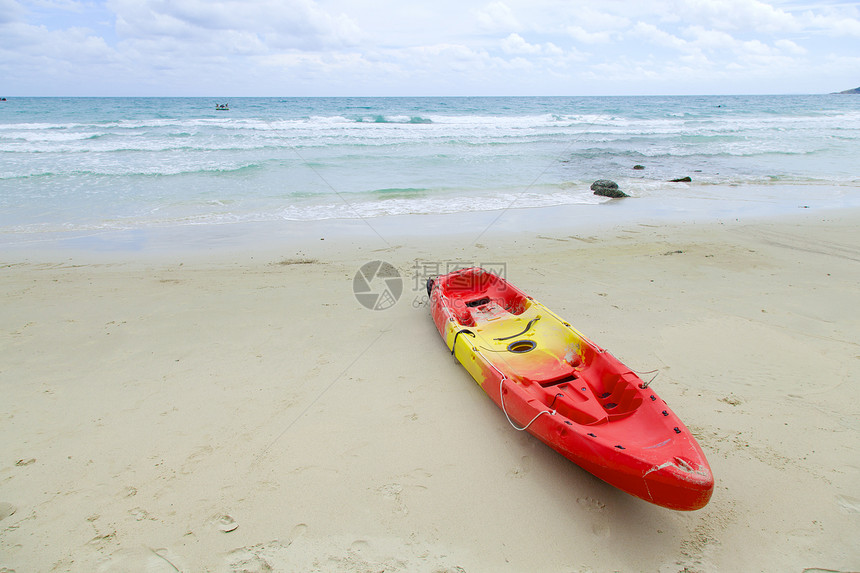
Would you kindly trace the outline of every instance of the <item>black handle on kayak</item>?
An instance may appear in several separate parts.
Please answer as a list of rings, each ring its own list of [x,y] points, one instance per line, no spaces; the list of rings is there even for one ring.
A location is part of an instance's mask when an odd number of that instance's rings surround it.
[[[458,338],[460,334],[467,334],[473,336],[471,337],[475,337],[475,334],[471,331],[467,329],[463,329],[456,332],[454,340],[452,344],[451,354],[454,355],[455,353],[455,349],[457,338]]]
[[[495,338],[494,340],[498,341],[502,341],[506,340],[520,336],[530,330],[534,322],[535,322],[541,318],[540,314],[529,322],[524,330],[516,334],[511,335],[506,337]]]

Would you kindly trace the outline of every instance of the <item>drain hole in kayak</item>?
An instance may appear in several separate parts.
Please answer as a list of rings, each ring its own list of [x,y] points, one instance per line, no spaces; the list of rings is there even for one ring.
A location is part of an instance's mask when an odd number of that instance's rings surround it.
[[[519,340],[515,341],[508,345],[507,350],[514,353],[524,353],[528,352],[532,350],[536,347],[536,343],[531,340]]]

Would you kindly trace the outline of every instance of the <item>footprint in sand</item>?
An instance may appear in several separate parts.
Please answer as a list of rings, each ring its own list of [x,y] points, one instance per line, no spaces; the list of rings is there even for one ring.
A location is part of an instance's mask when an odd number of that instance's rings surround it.
[[[225,533],[232,532],[238,528],[238,524],[229,514],[219,514],[212,517],[210,521],[215,528]]]
[[[155,521],[157,519],[151,516],[147,511],[139,507],[131,509],[128,513],[132,516],[138,521],[151,520]]]
[[[243,548],[232,552],[228,556],[229,570],[234,573],[268,573],[274,571],[273,567],[269,562],[264,555],[259,554],[252,550]]]
[[[532,464],[532,459],[528,456],[523,456],[520,461],[518,465],[509,470],[508,475],[515,478],[521,478],[525,476],[531,470]]]
[[[394,504],[394,513],[396,514],[406,516],[409,512],[402,498],[403,486],[397,483],[390,483],[377,488],[377,491],[387,498],[393,500]]]
[[[299,523],[293,527],[288,538],[287,542],[288,546],[304,535],[308,528],[307,524]]]
[[[187,570],[181,558],[167,549],[163,548],[154,549],[146,546],[138,548],[121,549],[110,554],[109,558],[96,570],[100,572],[115,571],[144,571],[150,573],[173,573]]]
[[[606,506],[600,501],[585,497],[586,498],[577,498],[577,503],[586,510],[593,515],[591,522],[593,534],[604,539],[610,535],[609,519],[605,511]]]
[[[138,493],[137,488],[131,486],[127,486],[120,491],[118,495],[119,497],[126,498],[134,497]]]
[[[306,533],[308,526],[303,523],[299,523],[292,528],[286,543],[276,540],[266,543],[253,546],[248,546],[233,550],[226,556],[229,569],[232,573],[268,573],[274,571],[287,570],[277,566],[287,552],[290,545]]]
[[[213,447],[206,445],[197,448],[187,457],[180,470],[184,474],[189,474],[193,473],[197,465],[204,459],[213,453]]]
[[[601,511],[605,509],[605,504],[597,500],[591,498],[585,497],[583,498],[577,498],[577,503],[582,507],[588,510],[593,511]]]

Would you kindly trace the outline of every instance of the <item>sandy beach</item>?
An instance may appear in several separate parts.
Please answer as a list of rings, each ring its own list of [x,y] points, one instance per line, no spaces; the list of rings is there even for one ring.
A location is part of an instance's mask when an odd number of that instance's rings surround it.
[[[731,571],[860,571],[860,304],[860,210],[801,210],[793,216],[700,223],[636,221],[591,228],[523,229],[515,234],[489,233],[475,241],[456,236],[336,235],[220,253],[145,256],[116,250],[89,257],[70,251],[0,252],[0,571],[201,571],[478,572]],[[713,469],[717,485],[710,504],[697,512],[673,512],[634,498],[592,477],[528,434],[517,432],[444,347],[425,306],[424,277],[455,262],[503,266],[506,277],[637,371],[660,371],[652,386],[695,433]],[[378,259],[393,263],[403,276],[403,293],[387,310],[368,311],[353,296],[353,278],[362,263]]]

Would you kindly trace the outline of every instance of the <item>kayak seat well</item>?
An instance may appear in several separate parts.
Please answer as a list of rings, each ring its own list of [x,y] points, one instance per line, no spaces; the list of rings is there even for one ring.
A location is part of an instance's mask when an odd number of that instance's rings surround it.
[[[574,377],[562,380],[556,385],[543,388],[541,401],[554,410],[560,415],[578,424],[587,425],[598,423],[607,419],[608,414],[581,383]]]
[[[452,306],[455,317],[460,324],[467,326],[474,326],[477,320],[485,320],[489,317],[497,318],[503,315],[520,315],[531,305],[528,298],[518,293],[508,292],[492,293],[473,293],[469,296],[456,296],[457,292],[452,294]],[[512,289],[505,289],[506,292]]]
[[[467,314],[471,314],[468,309],[477,308],[494,303],[507,312],[514,315],[522,314],[529,307],[529,297],[496,275],[488,272],[481,271],[454,275],[445,285],[445,293],[456,310],[457,319],[462,324],[466,324],[472,321],[462,322],[460,318],[466,319]]]
[[[539,388],[535,388],[530,392],[539,397],[546,406],[555,410],[561,415],[579,424],[588,425],[619,420],[634,414],[642,403],[642,398],[638,396],[634,388],[619,386],[619,392],[612,394],[595,394],[584,380],[573,376],[557,380],[552,384],[540,384]]]
[[[586,424],[622,419],[636,412],[643,402],[641,392],[636,388],[641,380],[631,371],[620,373],[600,359],[576,366],[563,362],[544,362],[539,369],[521,376],[524,382],[539,385],[542,390],[536,391],[544,394],[544,401],[549,405],[553,400],[562,408],[558,411],[577,423]],[[589,354],[589,358],[596,359],[596,354]]]
[[[638,380],[634,373],[620,374],[609,372],[604,372],[600,383],[592,386],[594,392],[609,416],[610,420],[622,418],[636,411],[643,402],[642,398],[636,387]]]

